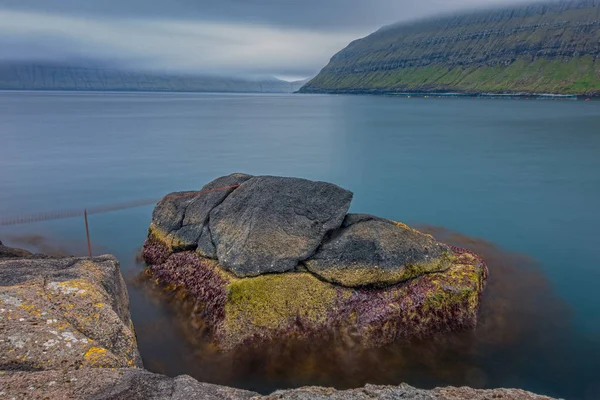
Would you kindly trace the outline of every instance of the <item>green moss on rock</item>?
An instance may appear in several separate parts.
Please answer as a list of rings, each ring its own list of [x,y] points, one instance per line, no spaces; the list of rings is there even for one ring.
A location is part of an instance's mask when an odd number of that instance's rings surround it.
[[[429,273],[447,270],[452,264],[453,256],[449,253],[444,255],[429,262],[421,262],[402,265],[403,268],[391,270],[369,265],[350,265],[346,268],[342,270],[331,270],[326,274],[327,280],[346,287],[359,287],[372,285],[379,287],[385,287],[416,278]]]
[[[228,301],[226,307],[226,316],[231,320],[239,319],[242,315],[257,327],[273,329],[280,328],[283,322],[300,317],[317,324],[325,322],[327,315],[336,300],[337,294],[334,286],[316,279],[311,273],[288,273],[286,274],[272,274],[252,278],[236,279],[228,284]]]
[[[195,298],[200,308],[204,307],[207,323],[213,331],[216,344],[223,349],[232,349],[242,345],[262,343],[293,337],[309,338],[330,335],[343,336],[364,346],[380,346],[402,338],[425,337],[437,332],[471,329],[476,325],[477,312],[487,273],[485,265],[476,257],[468,253],[457,254],[451,258],[451,264],[447,270],[428,274],[385,288],[370,288],[354,289],[322,281],[309,272],[292,272],[239,279],[221,267],[213,260],[204,259],[193,252],[174,253],[162,264],[151,265],[150,270],[160,283],[176,285],[186,292],[185,299]],[[158,245],[147,243],[146,248]],[[158,251],[147,249],[152,254]]]

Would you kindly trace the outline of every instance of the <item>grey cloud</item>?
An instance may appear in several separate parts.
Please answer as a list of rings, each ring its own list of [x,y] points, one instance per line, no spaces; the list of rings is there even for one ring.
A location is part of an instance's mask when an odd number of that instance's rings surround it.
[[[154,18],[237,21],[311,29],[328,30],[355,28],[365,28],[374,29],[385,24],[468,8],[525,3],[533,0],[344,0],[106,0],[98,1],[76,0],[1,0],[0,7],[19,10],[40,11],[73,15],[116,16],[132,18]]]
[[[326,62],[330,56],[358,36],[359,32],[316,32],[308,30],[242,23],[164,19],[91,18],[86,17],[17,11],[0,10],[0,59],[18,61],[32,59],[68,62],[73,59],[106,61],[138,69],[152,69],[247,75],[279,74],[284,75],[310,75]]]
[[[60,62],[87,61],[137,68],[187,71],[244,75],[283,75],[308,76],[314,74],[327,63],[330,57],[353,40],[366,35],[384,25],[467,8],[528,2],[528,0],[332,0],[220,0],[216,1],[190,0],[0,0],[0,60],[47,60]]]

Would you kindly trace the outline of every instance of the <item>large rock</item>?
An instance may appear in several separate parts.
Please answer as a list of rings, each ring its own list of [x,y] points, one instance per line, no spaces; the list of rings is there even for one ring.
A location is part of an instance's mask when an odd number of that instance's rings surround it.
[[[69,370],[88,367],[109,367],[113,368],[141,366],[141,361],[129,312],[129,302],[125,285],[121,275],[118,261],[112,256],[102,256],[91,259],[70,257],[64,258],[38,257],[16,251],[12,254],[27,255],[27,258],[7,258],[0,260],[0,369],[25,371],[38,370]]]
[[[290,271],[314,253],[327,232],[340,226],[350,205],[352,193],[332,184],[301,179],[265,176],[251,178],[234,191],[217,207],[210,213],[210,228],[220,264],[238,277],[257,276],[265,273]]]
[[[158,203],[154,211],[149,235],[152,239],[162,243],[172,252],[193,250],[203,257],[217,259],[223,267],[240,277],[257,276],[264,273],[289,271],[297,267],[299,263],[314,254],[326,233],[341,226],[352,199],[352,193],[332,184],[301,179],[266,176],[253,177],[242,174],[233,174],[213,181],[196,192],[183,192],[169,194]]]
[[[332,184],[299,179],[264,176],[248,178],[241,174],[245,181],[233,190],[221,193],[218,201],[202,202],[201,210],[191,214],[202,216],[185,227],[199,226],[195,232],[206,231],[216,249],[216,258],[199,247],[176,245],[158,229],[172,230],[189,217],[193,203],[168,209],[170,195],[158,205],[143,253],[151,274],[159,284],[185,293],[178,297],[196,303],[190,309],[199,310],[214,334],[215,341],[222,349],[232,349],[244,344],[265,342],[291,337],[315,337],[353,333],[347,340],[358,341],[367,346],[379,346],[403,338],[423,337],[435,333],[475,328],[481,295],[487,275],[486,265],[476,255],[449,247],[402,224],[367,215],[346,215],[353,194]],[[231,182],[228,177],[211,184],[210,188]],[[171,224],[170,217],[179,222]]]
[[[309,271],[327,281],[349,287],[370,286],[368,285],[387,286],[429,273],[447,270],[452,264],[451,249],[428,235],[423,234],[402,224],[368,215],[349,214],[345,219],[342,227],[330,233],[318,250],[305,264]]]

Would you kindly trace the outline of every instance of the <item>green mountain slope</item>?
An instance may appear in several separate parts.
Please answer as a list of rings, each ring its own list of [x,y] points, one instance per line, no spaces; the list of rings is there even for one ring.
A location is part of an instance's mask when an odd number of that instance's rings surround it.
[[[512,9],[500,9],[388,26],[364,38],[355,41],[334,56],[326,67],[312,80],[301,88],[301,92],[366,93],[419,92],[504,93],[547,93],[600,95],[600,0],[574,0],[543,4],[538,4]]]

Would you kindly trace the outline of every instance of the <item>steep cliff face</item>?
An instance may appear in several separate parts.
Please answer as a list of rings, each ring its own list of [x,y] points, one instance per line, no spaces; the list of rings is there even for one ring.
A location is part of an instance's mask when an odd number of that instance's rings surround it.
[[[487,11],[388,26],[362,39],[357,40],[334,56],[321,73],[302,88],[300,92],[367,92],[384,93],[408,91],[428,92],[503,93],[526,92],[531,93],[600,94],[600,0],[573,0],[554,3],[532,5],[519,8]]]

